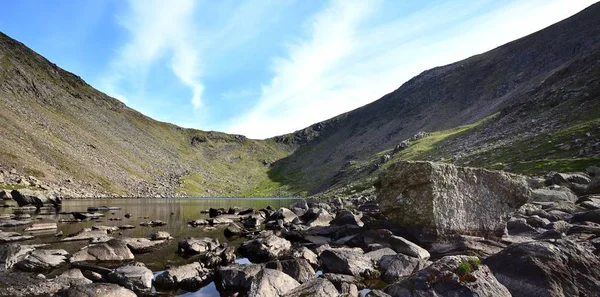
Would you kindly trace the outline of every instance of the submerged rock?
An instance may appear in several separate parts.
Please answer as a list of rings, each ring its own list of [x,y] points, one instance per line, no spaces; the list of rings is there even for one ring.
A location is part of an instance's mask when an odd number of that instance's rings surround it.
[[[403,227],[422,243],[431,243],[440,238],[455,234],[478,235],[482,236],[493,235],[499,236],[503,234],[505,227],[504,217],[526,203],[530,195],[530,190],[524,177],[507,173],[476,168],[460,167],[449,164],[426,162],[409,162],[403,161],[391,165],[380,177],[380,186],[377,194],[381,210],[393,223]]]
[[[182,288],[191,291],[196,290],[207,284],[212,278],[212,272],[204,267],[200,262],[195,262],[190,264],[180,266],[168,269],[157,276],[154,281],[154,285],[158,288],[165,289],[171,289]]]
[[[31,272],[44,272],[56,268],[60,266],[66,262],[69,255],[65,250],[59,249],[52,250],[42,249],[37,249],[20,261],[15,264],[16,268],[22,271]]]
[[[101,243],[88,246],[83,248],[71,256],[70,262],[91,261],[118,261],[133,260],[134,256],[129,249],[125,241],[118,239],[112,239],[104,243]]]

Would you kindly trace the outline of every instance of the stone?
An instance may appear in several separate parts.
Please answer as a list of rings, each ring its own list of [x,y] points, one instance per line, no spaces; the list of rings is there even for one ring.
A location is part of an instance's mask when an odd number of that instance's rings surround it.
[[[296,280],[284,273],[279,271],[267,268],[259,272],[253,279],[248,293],[248,297],[264,297],[281,296],[301,285]]]
[[[314,278],[310,280],[299,286],[294,288],[281,296],[284,297],[303,297],[307,296],[316,297],[335,297],[339,296],[340,292],[336,288],[329,280],[321,278]]]
[[[146,238],[121,238],[126,244],[133,254],[139,254],[148,253],[159,249],[163,247],[169,241],[165,240],[150,240]]]
[[[480,237],[461,235],[446,241],[434,243],[429,250],[430,253],[438,258],[445,256],[456,255],[465,255],[476,256],[480,258],[484,258],[497,253],[504,249],[506,245],[501,243]]]
[[[219,241],[215,238],[210,238],[206,237],[204,238],[187,238],[179,242],[178,246],[178,250],[182,253],[189,254],[194,254],[205,253],[209,251],[215,250],[219,245]]]
[[[217,225],[230,224],[234,221],[228,218],[220,217],[215,217],[217,218],[212,218],[208,219],[209,224],[212,225]]]
[[[542,218],[536,215],[531,216],[526,218],[526,223],[531,226],[535,228],[545,228],[550,224],[551,224],[550,220],[546,219],[547,218]]]
[[[159,241],[168,240],[172,239],[172,238],[168,232],[164,231],[158,231],[153,233],[152,232],[149,236],[149,239],[155,241]]]
[[[393,236],[389,238],[389,243],[392,249],[398,253],[401,253],[410,256],[426,260],[429,259],[430,255],[428,251],[414,243],[405,239],[405,238],[397,236]]]
[[[103,283],[91,283],[93,284],[80,285],[71,287],[63,291],[59,292],[58,296],[65,297],[136,297],[137,295],[132,291],[115,284]]]
[[[311,227],[314,226],[328,226],[333,219],[333,217],[326,210],[322,209],[315,208],[311,208],[302,216],[301,220],[305,222],[306,225]]]
[[[289,253],[292,244],[287,240],[274,235],[271,231],[261,231],[258,235],[242,244],[238,250],[242,255],[250,259],[250,261],[257,263],[276,260],[281,257]]]
[[[70,269],[64,272],[55,278],[54,281],[68,284],[70,286],[75,286],[80,285],[91,284],[92,280],[89,279],[84,276],[80,269],[74,268],[75,269]]]
[[[100,230],[90,231],[85,230],[74,235],[70,235],[62,239],[62,241],[71,241],[88,240],[86,241],[97,239],[104,239],[108,240],[112,238],[107,234],[108,233],[104,230]]]
[[[226,296],[232,295],[237,292],[249,292],[252,283],[252,279],[263,269],[263,265],[251,264],[246,265],[238,264],[229,265],[217,268],[215,283],[220,292],[228,293]]]
[[[291,259],[287,260],[275,261],[266,263],[265,267],[271,269],[277,270],[285,273],[301,283],[306,282],[314,278],[315,272],[314,270],[308,261],[304,259]]]
[[[31,223],[29,220],[25,220],[7,219],[4,219],[0,220],[0,227],[15,227],[20,226],[27,225]]]
[[[250,217],[244,220],[244,227],[247,228],[255,228],[259,227],[262,223],[262,219],[261,219],[257,217]]]
[[[377,195],[381,210],[392,223],[403,227],[419,241],[425,244],[434,242],[446,236],[459,234],[485,236],[493,235],[500,236],[504,233],[505,225],[504,217],[516,210],[528,200],[531,192],[525,177],[502,172],[476,168],[460,167],[442,163],[401,161],[392,165],[381,174]]]
[[[391,255],[383,256],[380,260],[378,264],[382,272],[382,278],[385,282],[390,283],[394,283],[403,279],[403,278],[423,269],[431,264],[426,260],[408,256],[401,254]]]
[[[513,297],[536,296],[547,296],[551,297],[566,296],[596,296],[600,289],[600,261],[597,256],[571,240],[560,239],[552,240],[535,241],[513,244],[497,254],[489,257],[483,261],[492,271],[500,283],[507,287]]]
[[[35,251],[36,247],[31,245],[7,244],[2,244],[0,247],[0,263],[7,270],[12,268],[16,263],[20,261],[26,257],[34,251]]]
[[[20,261],[15,264],[16,268],[22,271],[29,272],[46,272],[56,268],[66,263],[67,259],[69,255],[65,250],[59,249],[52,250],[42,249],[36,249]]]
[[[195,262],[190,264],[184,265],[168,269],[155,277],[154,284],[157,288],[173,290],[179,288],[184,288],[191,291],[194,289],[198,289],[212,280],[212,272],[204,267],[200,262]]]
[[[516,218],[512,217],[507,223],[507,230],[509,235],[514,235],[525,234],[529,233],[530,234],[537,234],[537,230],[533,227],[528,224],[527,223],[526,219],[522,218]]]
[[[45,205],[51,205],[55,207],[59,207],[62,203],[62,199],[59,197],[55,197],[41,191],[35,191],[27,189],[21,189],[17,190],[12,190],[10,194],[13,200],[15,200],[19,206],[32,205],[38,207],[38,208]]]
[[[390,295],[380,290],[372,290],[368,293],[367,293],[366,297],[391,297]]]
[[[0,231],[0,244],[2,244],[12,242],[29,240],[34,238],[34,236],[28,235],[21,235],[20,233],[14,232],[4,232]]]
[[[111,239],[109,241],[84,247],[77,252],[72,255],[70,262],[91,261],[122,261],[133,260],[134,256],[129,249],[125,241],[118,239]]]
[[[319,264],[318,256],[314,252],[307,248],[303,246],[293,246],[291,250],[291,257],[295,259],[303,259],[307,260],[310,265],[316,268]]]
[[[479,264],[479,260],[475,257],[463,256],[445,256],[428,267],[410,276],[383,289],[383,291],[393,297],[400,297],[435,296],[445,297],[458,296],[481,296],[510,297],[511,293],[496,279],[487,266]]]
[[[225,229],[224,231],[224,235],[229,238],[232,237],[238,236],[242,236],[245,233],[243,228],[238,225],[239,224],[234,223],[230,223]]]
[[[319,255],[323,266],[323,271],[326,272],[342,274],[346,274],[367,279],[376,279],[381,275],[374,266],[371,260],[363,254],[352,251],[330,249],[324,251]]]
[[[383,247],[383,248],[371,251],[367,253],[365,253],[365,256],[369,258],[373,263],[378,264],[381,258],[385,256],[391,255],[395,255],[397,254],[393,249],[385,247]]]
[[[587,221],[596,223],[600,224],[600,210],[592,210],[585,212],[576,214],[571,218],[571,222],[582,222]]]
[[[595,176],[591,181],[586,189],[586,193],[589,194],[600,194],[600,176]]]
[[[300,199],[291,205],[292,208],[298,208],[306,210],[310,209],[309,208],[308,203],[304,199]]]
[[[29,227],[25,229],[26,232],[31,231],[54,230],[58,229],[57,228],[57,224],[55,223],[34,223]]]
[[[78,212],[73,212],[72,215],[75,219],[82,220],[90,220],[100,218],[104,216],[103,214],[99,213]]]
[[[567,188],[561,187],[557,189],[551,189],[545,188],[532,190],[531,201],[536,202],[554,202],[565,201],[574,202],[578,199],[574,192]]]
[[[330,223],[332,225],[338,226],[349,225],[358,226],[362,227],[364,224],[358,217],[351,212],[347,210],[344,210],[339,213],[336,216]]]
[[[268,221],[276,221],[281,219],[285,223],[290,223],[298,216],[293,212],[287,208],[282,207],[271,215],[267,220]]]
[[[152,286],[153,275],[152,271],[139,263],[136,265],[128,265],[116,268],[110,272],[107,276],[108,281],[119,285],[136,292],[150,290]]]

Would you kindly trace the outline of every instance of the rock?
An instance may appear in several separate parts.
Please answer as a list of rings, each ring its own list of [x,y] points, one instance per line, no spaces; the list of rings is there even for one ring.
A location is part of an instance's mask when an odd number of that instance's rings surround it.
[[[26,233],[28,231],[33,231],[52,230],[56,230],[57,228],[57,224],[55,223],[34,223],[29,227],[25,229]]]
[[[526,221],[527,224],[535,228],[545,228],[551,223],[550,220],[546,219],[547,218],[542,218],[536,215],[534,215],[532,216],[527,218]]]
[[[53,197],[47,194],[40,191],[34,191],[27,189],[20,189],[18,190],[12,190],[10,194],[13,200],[15,200],[19,206],[31,205],[35,206],[39,208],[45,204],[47,205],[51,205],[55,207],[59,207],[62,203],[61,197]]]
[[[252,208],[243,208],[239,210],[238,215],[241,216],[250,215],[254,213],[254,209]]]
[[[333,219],[333,218],[326,210],[322,209],[311,208],[302,216],[301,220],[305,222],[307,226],[328,226]]]
[[[598,223],[600,224],[600,210],[593,210],[585,212],[576,214],[571,218],[571,222],[582,222],[587,221],[591,222]]]
[[[373,264],[369,258],[363,254],[351,251],[337,250],[325,250],[319,255],[322,262],[324,272],[328,272],[342,274],[346,274],[367,279],[377,279],[381,274],[375,268]]]
[[[309,208],[308,203],[304,199],[300,199],[291,205],[292,208],[298,208],[306,210],[310,209]]]
[[[391,297],[390,295],[380,290],[372,290],[368,293],[367,293],[366,297]]]
[[[382,274],[382,278],[385,282],[389,283],[393,283],[402,280],[404,277],[409,276],[414,273],[421,270],[430,265],[430,264],[427,260],[416,258],[401,254],[391,255],[383,256],[380,260],[378,264],[383,273]]]
[[[58,296],[65,297],[136,297],[137,295],[132,291],[115,284],[101,283],[92,283],[92,284],[73,286],[66,290],[59,292]]]
[[[121,230],[126,230],[133,229],[136,227],[132,225],[121,225],[117,227]]]
[[[89,261],[118,261],[133,260],[134,256],[129,249],[125,241],[118,239],[111,239],[109,241],[84,247],[71,256],[70,262]]]
[[[511,218],[507,223],[507,230],[509,235],[528,234],[537,234],[537,230],[533,227],[528,224],[527,223],[526,219],[522,218]]]
[[[429,252],[439,258],[444,256],[457,255],[465,255],[476,256],[480,258],[484,258],[497,253],[504,249],[507,245],[480,237],[462,235],[447,241],[434,243],[429,250]]]
[[[229,238],[232,237],[238,236],[242,236],[245,233],[242,227],[235,223],[230,223],[225,229],[224,231],[224,235]]]
[[[82,220],[90,220],[99,218],[104,216],[104,215],[100,213],[96,213],[78,212],[73,212],[72,215],[75,219]]]
[[[153,275],[152,271],[144,266],[140,263],[136,263],[139,265],[128,265],[116,268],[108,274],[107,278],[109,282],[114,283],[136,292],[145,291],[150,290],[152,286]]]
[[[487,266],[479,264],[479,260],[475,257],[463,256],[446,256],[435,262],[430,266],[408,277],[403,280],[386,287],[383,291],[393,297],[442,296],[446,297],[457,296],[480,296],[511,297],[510,292],[496,279]]]
[[[586,189],[586,193],[589,194],[600,194],[600,176],[595,176],[591,181]]]
[[[449,235],[461,234],[485,236],[492,235],[500,236],[504,233],[505,223],[503,218],[527,202],[531,192],[524,177],[507,173],[474,168],[460,167],[449,164],[426,162],[413,162],[401,161],[390,166],[380,177],[380,185],[377,196],[382,211],[392,223],[402,226],[422,243],[431,243]]]
[[[223,214],[225,210],[221,209],[210,208],[208,214],[209,212],[209,217],[212,218],[216,217]]]
[[[149,239],[155,241],[169,240],[172,239],[172,238],[168,232],[164,231],[159,231],[152,233],[149,235]]]
[[[344,210],[339,213],[336,216],[330,223],[332,225],[338,226],[347,225],[360,226],[361,228],[364,224],[358,217],[351,212],[346,210]]]
[[[336,297],[340,294],[334,285],[329,281],[325,279],[319,278],[314,278],[309,281],[299,286],[294,288],[281,296],[284,297],[302,297],[306,296],[317,297]]]
[[[429,259],[430,255],[428,251],[402,237],[397,236],[393,236],[389,238],[389,243],[392,249],[398,253],[401,253],[410,256],[426,260]]]
[[[0,221],[0,227],[15,227],[29,224],[32,223],[28,220],[23,220],[7,219],[3,219],[1,220]]]
[[[29,272],[46,272],[56,268],[60,266],[66,262],[69,255],[66,251],[61,249],[51,250],[41,249],[37,249],[32,252],[23,259],[15,264],[16,268],[22,271]]]
[[[296,280],[284,273],[273,269],[262,269],[253,279],[248,293],[248,297],[264,297],[281,296],[301,285]]]
[[[397,254],[394,250],[390,248],[385,247],[380,249],[379,249],[366,253],[365,252],[365,256],[369,258],[373,263],[378,264],[381,258],[385,256],[391,255],[395,255]]]
[[[574,202],[578,199],[574,192],[567,188],[562,187],[557,189],[549,189],[545,188],[532,190],[531,201],[536,202],[554,202],[565,201]]]
[[[198,262],[193,263],[169,269],[156,276],[154,284],[157,288],[164,289],[168,289],[172,290],[178,288],[183,288],[187,290],[199,289],[204,285],[208,284],[212,278],[212,272],[202,266],[202,264]]]
[[[210,225],[209,221],[204,219],[201,219],[197,220],[188,222],[189,225],[194,226],[192,227],[203,226]]]
[[[6,269],[11,269],[15,264],[23,259],[34,251],[36,247],[31,245],[7,244],[2,244],[0,247],[0,264]]]
[[[183,240],[179,242],[178,246],[178,250],[183,253],[190,254],[195,254],[204,253],[215,250],[219,245],[219,241],[214,238],[210,238],[204,237],[206,238],[188,238]]]
[[[236,292],[249,292],[252,283],[252,279],[263,269],[262,265],[252,264],[245,265],[237,264],[233,264],[231,265],[217,268],[215,283],[216,287],[222,292],[232,294],[226,294],[225,296],[233,295]]]
[[[348,284],[352,284],[358,287],[356,289],[363,289],[367,286],[363,283],[363,279],[359,277],[355,277],[350,275],[341,274],[327,273],[323,273],[322,277],[330,281],[335,287],[338,291],[342,291],[345,287],[346,289]]]
[[[296,214],[289,209],[282,207],[271,215],[267,220],[268,221],[276,221],[281,219],[285,223],[290,223],[297,217]]]
[[[257,263],[271,261],[275,260],[289,253],[292,244],[287,240],[276,236],[271,231],[261,231],[258,235],[242,244],[238,250],[241,254],[250,259],[250,261]]]
[[[101,241],[105,240],[107,241],[111,239],[113,237],[108,236],[107,232],[105,230],[101,230],[89,231],[85,230],[83,231],[78,233],[74,235],[67,236],[67,237],[62,239],[62,241],[69,241],[90,240]]]
[[[262,223],[262,219],[255,217],[250,217],[244,220],[244,227],[247,228],[255,228],[259,227]]]
[[[501,252],[486,259],[484,263],[489,266],[496,277],[511,293],[514,297],[529,296],[595,296],[600,290],[600,260],[589,251],[570,240],[544,240],[513,244]]]
[[[9,193],[8,193],[4,190],[0,190],[0,200],[12,200],[12,198]],[[0,174],[0,183],[3,183],[2,177]]]
[[[132,214],[131,216],[131,213],[127,213],[123,216],[126,218],[131,218]]]
[[[271,269],[277,270],[283,272],[296,280],[301,283],[306,282],[314,278],[315,274],[314,270],[308,261],[304,259],[292,259],[288,260],[284,260],[271,262],[266,263],[265,267]]]
[[[307,248],[302,246],[296,246],[292,248],[291,253],[291,257],[295,259],[304,259],[308,261],[313,267],[318,267],[319,263],[318,257],[314,252]]]
[[[28,235],[21,235],[20,233],[14,232],[4,232],[0,231],[0,244],[19,241],[29,240],[34,238],[34,236]]]
[[[80,269],[74,268],[76,269],[70,269],[64,272],[58,276],[53,280],[56,282],[65,283],[69,285],[69,286],[73,286],[91,284],[92,280],[86,278],[82,273]]]
[[[115,231],[117,231],[120,229],[116,226],[100,226],[96,225],[91,227],[92,230],[97,230],[107,232],[105,233],[109,234]]]
[[[215,225],[230,224],[234,221],[228,218],[220,217],[215,217],[217,218],[212,218],[208,219],[209,224],[211,225]]]
[[[144,238],[120,238],[125,242],[127,246],[131,251],[131,252],[135,254],[139,254],[151,252],[156,250],[164,246],[167,242],[167,240],[151,240]]]

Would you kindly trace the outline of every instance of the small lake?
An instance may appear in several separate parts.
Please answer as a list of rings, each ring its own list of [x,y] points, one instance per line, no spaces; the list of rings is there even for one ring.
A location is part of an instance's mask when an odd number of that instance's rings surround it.
[[[87,212],[87,208],[93,206],[101,206],[120,207],[120,210],[101,212],[105,216],[95,220],[73,223],[59,223],[62,218],[71,219],[72,215],[53,213],[30,213],[34,222],[57,222],[58,230],[49,232],[23,232],[27,226],[2,228],[3,231],[12,231],[36,236],[32,240],[17,242],[23,244],[33,244],[46,243],[51,245],[45,248],[60,248],[72,253],[89,244],[85,241],[71,242],[61,242],[60,240],[70,234],[78,232],[84,228],[99,225],[109,226],[134,225],[134,229],[114,231],[111,236],[115,237],[145,237],[156,231],[166,231],[174,238],[169,244],[156,251],[145,254],[135,254],[135,261],[142,262],[150,269],[156,272],[164,270],[167,265],[177,266],[193,262],[195,258],[185,258],[177,254],[178,241],[187,237],[211,237],[234,246],[241,244],[245,239],[234,239],[230,241],[224,236],[223,231],[226,225],[214,228],[210,227],[192,227],[187,224],[189,221],[209,218],[208,214],[200,213],[204,210],[211,208],[250,207],[256,210],[270,206],[276,209],[283,207],[287,207],[299,199],[289,198],[182,198],[160,199],[148,198],[150,199],[92,199],[64,200],[60,212]],[[199,296],[208,297],[219,296],[213,283],[197,292],[185,293],[184,296]],[[140,223],[152,220],[162,220],[168,225],[159,227],[140,226]],[[0,213],[13,213],[12,207],[0,208]],[[63,231],[64,237],[54,237],[57,231]],[[239,263],[248,263],[246,259],[238,258]],[[5,203],[16,206],[13,200]],[[125,213],[131,213],[130,219],[125,217]]]

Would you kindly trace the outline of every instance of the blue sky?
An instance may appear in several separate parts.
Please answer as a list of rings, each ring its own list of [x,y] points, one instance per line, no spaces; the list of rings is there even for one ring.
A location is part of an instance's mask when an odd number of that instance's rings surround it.
[[[264,138],[291,132],[369,103],[394,90],[410,78],[429,68],[454,62],[488,50],[541,29],[576,13],[595,2],[586,0],[512,0],[433,1],[275,0],[230,1],[88,0],[22,1],[0,0],[0,31],[22,42],[61,67],[80,76],[94,87],[124,102],[129,106],[155,119],[193,128],[241,134],[254,138]]]

